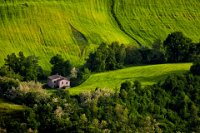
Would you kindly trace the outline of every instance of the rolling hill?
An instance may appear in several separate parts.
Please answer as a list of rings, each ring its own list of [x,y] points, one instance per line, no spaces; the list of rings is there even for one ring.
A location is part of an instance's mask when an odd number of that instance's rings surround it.
[[[151,0],[147,1],[143,0],[1,0],[0,5],[0,64],[3,64],[3,60],[9,53],[23,51],[27,55],[33,54],[40,57],[40,63],[44,69],[49,70],[50,67],[49,60],[54,54],[62,54],[66,59],[70,59],[73,64],[77,66],[83,63],[88,54],[92,51],[102,42],[110,43],[114,41],[117,41],[121,43],[134,45],[137,46],[143,45],[148,46],[155,40],[159,38],[163,41],[168,34],[174,31],[181,31],[196,42],[200,39],[200,2],[197,0],[189,0],[185,1],[181,0]]]
[[[107,72],[92,74],[84,83],[79,86],[72,88],[69,89],[70,93],[73,94],[79,94],[77,93],[93,90],[97,89],[95,88],[112,89],[119,88],[121,83],[127,80],[130,81],[138,80],[139,81],[142,83],[142,86],[147,85],[151,85],[159,81],[161,81],[165,79],[168,75],[172,74],[176,74],[183,73],[189,70],[191,65],[191,63],[180,63],[176,64],[161,64],[157,65],[139,66],[131,67],[123,69]]]

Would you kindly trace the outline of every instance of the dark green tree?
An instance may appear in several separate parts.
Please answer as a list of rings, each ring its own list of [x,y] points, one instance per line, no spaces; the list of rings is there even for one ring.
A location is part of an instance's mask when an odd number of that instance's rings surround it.
[[[86,67],[89,68],[90,71],[94,72],[98,72],[105,71],[106,67],[106,59],[108,55],[108,51],[107,46],[105,43],[102,43],[98,48],[96,52],[90,54],[89,57],[86,62]]]
[[[182,32],[176,32],[169,34],[165,41],[164,42],[164,46],[168,62],[183,62],[188,61],[189,49],[189,47],[192,42],[192,40],[184,36]]]
[[[123,89],[127,91],[128,93],[129,89],[133,88],[132,87],[132,83],[130,81],[126,81],[122,83],[120,89],[120,90],[124,90]]]
[[[13,53],[9,55],[6,56],[8,57],[4,59],[6,67],[7,65],[10,71],[11,69],[15,72],[19,72],[18,68],[19,70],[19,60],[16,55],[17,54]]]
[[[0,91],[1,95],[4,95],[5,92],[13,88],[18,88],[19,86],[19,81],[17,80],[15,80],[11,78],[4,77],[0,77]]]
[[[24,69],[20,71],[22,71],[22,75],[23,75],[25,80],[27,81],[32,80],[37,80],[39,72],[39,68],[40,68],[38,64],[38,57],[34,56],[28,56],[25,60],[24,64],[22,64],[22,67],[24,67]]]
[[[125,64],[129,65],[132,64],[142,64],[142,57],[141,53],[137,48],[128,46],[127,48],[126,46],[125,52],[126,50]]]
[[[8,66],[3,65],[0,69],[0,76],[5,77],[3,76],[10,78],[17,79],[21,81],[22,79],[23,81],[23,76],[21,76],[21,75],[17,73],[17,74],[11,69],[9,70]]]
[[[190,71],[193,75],[200,75],[200,62],[196,62],[198,63],[195,63],[191,66]]]
[[[50,61],[51,64],[54,65],[61,64],[65,61],[64,60],[61,55],[57,54],[58,55],[53,56]]]
[[[118,42],[114,42],[109,46],[109,50],[112,50],[114,53],[115,58],[116,62],[116,67],[118,68],[122,68],[124,64],[126,56],[126,48],[124,44],[121,44],[121,46]]]
[[[11,74],[15,77],[12,78],[17,78],[21,80],[22,79],[27,81],[30,80],[37,80],[39,74],[43,73],[43,71],[41,67],[39,66],[38,61],[39,60],[38,57],[34,56],[34,55],[26,57],[24,55],[20,50],[18,58],[14,53],[13,53],[7,56],[7,58],[5,60],[5,67],[4,65],[1,69],[1,72],[5,71],[8,67],[8,71],[6,75],[4,74],[6,76],[10,77],[9,74]],[[22,77],[20,77],[16,75],[20,75]],[[14,73],[14,74],[11,73],[15,72]]]
[[[107,53],[109,53],[106,59],[106,63],[105,61],[106,66],[106,70],[115,70],[117,66],[117,62],[115,56],[115,54],[114,50],[113,50],[109,48],[108,50],[109,52]]]
[[[50,61],[51,64],[53,65],[51,69],[51,74],[59,74],[63,76],[69,76],[72,68],[72,66],[69,60],[64,61],[64,60],[61,55],[56,54],[58,55],[53,56]]]

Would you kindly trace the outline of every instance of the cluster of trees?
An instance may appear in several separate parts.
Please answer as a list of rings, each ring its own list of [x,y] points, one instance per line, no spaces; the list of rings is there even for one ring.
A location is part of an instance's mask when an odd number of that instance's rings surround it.
[[[200,43],[193,43],[191,39],[184,36],[182,32],[175,32],[170,34],[169,34],[165,41],[164,41],[163,45],[165,49],[166,57],[168,62],[183,62],[194,61],[199,55],[200,57]]]
[[[125,46],[123,45],[120,46],[117,42],[115,42],[108,46],[107,44],[103,43],[101,44],[95,52],[90,54],[89,57],[86,62],[85,67],[86,67],[93,72],[99,72],[107,70],[114,70],[120,68],[124,65],[125,56],[126,56]]]
[[[41,66],[38,65],[39,58],[33,55],[29,56],[24,56],[23,52],[20,51],[17,56],[15,53],[14,53],[7,55],[7,57],[3,60],[5,60],[5,64],[1,67],[0,68],[0,75],[1,77],[5,77],[17,79],[20,81],[39,81],[46,80],[48,75],[53,75],[58,74],[66,77],[70,77],[71,79],[71,85],[74,86],[78,85],[85,81],[90,75],[90,72],[88,68],[83,67],[79,69],[79,71],[75,68],[73,68],[73,67],[69,60],[64,60],[62,56],[58,54],[54,56],[50,59],[51,68],[51,72],[44,72]]]
[[[89,57],[86,62],[85,67],[87,67],[90,71],[95,72],[99,72],[109,70],[113,70],[121,68],[126,65],[152,64],[169,63],[186,62],[193,61],[200,56],[200,43],[193,43],[192,40],[184,36],[182,32],[175,32],[170,34],[169,34],[165,41],[163,43],[161,40],[157,40],[153,43],[152,48],[142,47],[139,48],[131,46],[119,45],[119,43],[115,42],[110,45],[106,45],[105,43],[102,43],[95,52],[90,54]]]
[[[23,93],[17,90],[9,91],[12,87],[17,88],[17,83],[10,79],[0,80],[0,85],[6,85],[9,81],[11,86],[4,86],[4,92],[7,91],[7,97],[0,93],[1,97],[4,97],[16,103],[25,105],[28,107],[21,117],[20,119],[13,119],[0,117],[0,124],[2,129],[6,129],[9,132],[27,132],[28,130],[38,132],[64,132],[68,131],[73,132],[145,132],[198,132],[200,129],[200,79],[199,75],[194,75],[191,73],[180,75],[171,75],[164,81],[151,86],[141,87],[141,83],[137,81],[132,82],[128,81],[122,83],[119,91],[112,92],[112,91],[97,89],[94,92],[82,93],[76,96],[72,96],[66,91],[60,90],[51,95],[44,95],[40,93],[33,92]]]
[[[95,72],[100,72],[109,70],[113,70],[122,68],[126,65],[130,65],[147,64],[154,64],[163,63],[165,62],[164,53],[159,49],[151,49],[143,47],[141,48],[132,47],[130,46],[126,47],[125,45],[121,44],[121,46],[118,42],[114,42],[110,45],[108,45],[104,43],[101,44],[95,52],[90,54],[88,60],[87,58],[86,63],[84,67],[88,68],[90,71]]]
[[[43,70],[41,66],[39,66],[38,61],[38,57],[34,56],[34,55],[26,57],[24,56],[23,52],[19,52],[18,56],[14,53],[7,55],[7,58],[5,58],[5,63],[0,69],[0,75],[3,76],[9,77],[11,78],[15,78],[21,80],[27,81],[31,80],[35,80],[35,81],[43,76]]]
[[[33,80],[36,81],[46,79],[48,74],[44,73],[44,72],[41,66],[38,65],[39,58],[33,55],[25,57],[23,53],[23,52],[19,51],[18,56],[14,53],[7,55],[7,57],[3,60],[5,60],[5,64],[0,68],[0,76],[4,77],[3,76],[17,79],[21,81],[29,81]],[[65,61],[62,57],[62,56],[57,54],[50,59],[51,66],[52,64],[51,73],[49,74],[59,74],[63,76],[70,76],[70,74],[73,74],[72,69],[73,68],[69,60],[67,60]]]

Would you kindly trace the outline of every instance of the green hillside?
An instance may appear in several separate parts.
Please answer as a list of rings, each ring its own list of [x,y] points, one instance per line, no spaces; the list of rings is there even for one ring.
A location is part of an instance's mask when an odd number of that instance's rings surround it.
[[[151,85],[161,80],[164,80],[168,75],[172,74],[176,74],[185,72],[189,70],[191,65],[191,63],[181,63],[177,64],[167,64],[155,65],[143,66],[139,66],[131,67],[119,70],[107,72],[99,73],[91,75],[84,83],[77,87],[71,88],[69,90],[71,94],[77,94],[81,92],[92,90],[99,87],[100,88],[110,88],[114,89],[115,88],[119,88],[121,83],[124,81],[128,80],[131,81],[137,80],[141,82],[143,86],[146,85]]]
[[[164,40],[168,34],[174,31],[180,31],[193,40],[197,42],[200,38],[200,33],[198,29],[200,29],[200,0],[115,0],[115,12],[116,18],[118,18],[124,30],[125,31],[141,43],[146,45],[151,44],[154,40],[159,38],[162,40]]]
[[[39,56],[42,61],[42,65],[46,68],[49,68],[49,60],[52,55],[59,53],[69,59],[75,64],[80,64],[83,60],[86,54],[99,44],[100,42],[105,41],[109,42],[116,41],[128,43],[133,41],[123,33],[118,27],[111,15],[110,10],[110,2],[95,0],[77,0],[57,1],[37,0],[27,1],[17,0],[19,1],[7,2],[8,3],[1,2],[0,9],[1,18],[0,23],[0,30],[1,28],[0,37],[0,44],[1,46],[0,51],[2,56],[0,58],[1,64],[4,57],[11,52],[17,52],[23,50],[25,54],[34,54]]]
[[[40,62],[44,69],[50,69],[49,59],[56,54],[62,54],[66,59],[70,59],[74,65],[79,65],[83,63],[89,52],[93,51],[102,41],[110,43],[114,41],[119,41],[120,43],[131,44],[137,46],[140,44],[148,46],[156,39],[159,38],[164,39],[170,32],[180,30],[187,36],[198,42],[200,33],[198,29],[200,29],[200,2],[197,0],[188,0],[186,1],[178,0],[153,0],[148,1],[142,0],[76,0],[0,0],[0,49],[0,64],[3,64],[3,59],[12,52],[16,52],[23,51],[27,55],[34,54],[40,57]]]

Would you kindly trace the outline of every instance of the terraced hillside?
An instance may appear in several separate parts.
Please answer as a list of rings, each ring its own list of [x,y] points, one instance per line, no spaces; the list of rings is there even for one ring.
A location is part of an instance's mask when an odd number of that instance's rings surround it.
[[[137,80],[141,82],[143,86],[147,85],[151,85],[159,81],[161,81],[165,79],[168,75],[172,74],[176,74],[183,73],[189,70],[191,65],[191,63],[181,63],[177,64],[165,64],[157,65],[141,66],[137,66],[123,69],[114,71],[99,73],[91,75],[84,83],[79,86],[72,88],[69,89],[70,93],[73,94],[77,94],[81,92],[89,91],[98,88],[112,89],[119,88],[121,83],[127,80],[130,81],[132,81]]]
[[[12,52],[16,52],[23,51],[27,55],[34,54],[40,57],[40,64],[46,69],[50,69],[49,58],[58,53],[63,55],[66,59],[70,59],[74,65],[79,65],[83,63],[89,52],[93,51],[101,42],[109,42],[118,41],[121,43],[136,45],[144,45],[149,46],[155,39],[160,38],[163,40],[170,32],[179,30],[184,32],[186,36],[191,37],[194,41],[198,41],[200,33],[198,29],[200,28],[200,2],[197,0],[189,0],[185,1],[181,0],[147,0],[149,1],[141,0],[56,0],[0,0],[0,7],[0,64],[3,64],[3,59]]]

